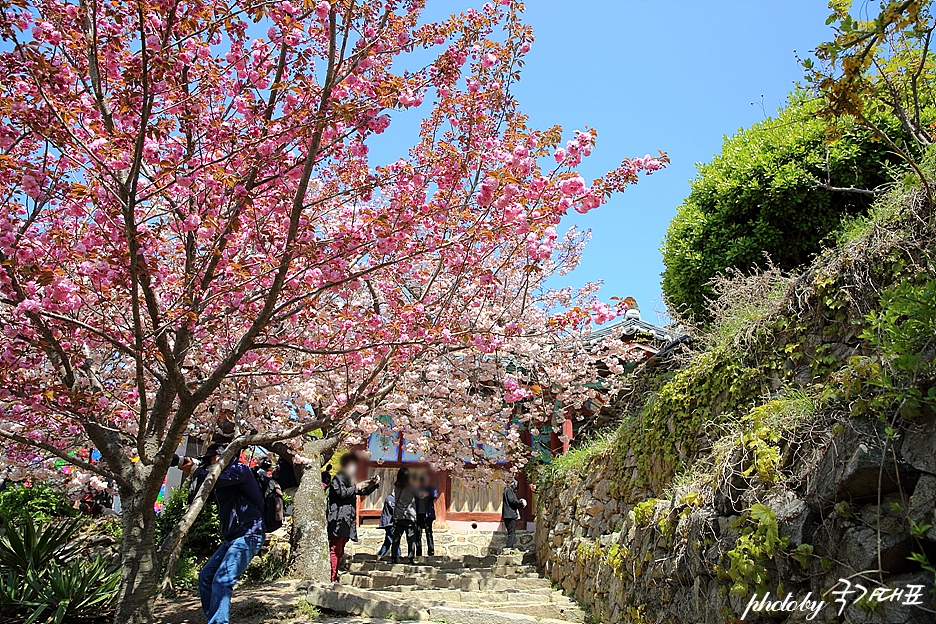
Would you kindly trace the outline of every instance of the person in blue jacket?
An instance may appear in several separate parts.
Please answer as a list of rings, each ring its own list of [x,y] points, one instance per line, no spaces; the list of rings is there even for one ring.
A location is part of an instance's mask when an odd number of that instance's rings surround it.
[[[198,584],[202,608],[207,618],[207,624],[230,624],[230,602],[234,586],[253,557],[257,555],[263,545],[265,534],[263,519],[264,502],[258,483],[248,466],[235,457],[220,474],[213,491],[217,503],[223,543],[211,557],[199,573]],[[204,479],[207,474],[207,468],[218,461],[225,448],[225,444],[211,444],[203,456],[197,458],[198,464],[191,458],[174,456],[172,465],[197,479]]]
[[[393,540],[393,518],[395,503],[395,499],[393,494],[388,494],[383,505],[379,521],[378,528],[385,530],[385,538],[383,544],[377,554],[378,557],[382,557],[391,551]],[[395,556],[400,558],[400,547],[398,544]]]

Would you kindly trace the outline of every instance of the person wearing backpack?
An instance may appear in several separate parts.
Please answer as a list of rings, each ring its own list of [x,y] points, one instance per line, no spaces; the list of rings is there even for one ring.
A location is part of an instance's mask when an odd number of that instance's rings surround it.
[[[265,537],[264,518],[264,500],[257,479],[247,465],[235,456],[219,475],[213,493],[216,498],[223,542],[198,574],[198,585],[202,608],[209,624],[230,624],[230,602],[234,586],[254,556],[260,551]],[[171,464],[196,479],[204,480],[209,467],[218,461],[225,448],[225,444],[211,444],[203,456],[196,458],[174,456]]]
[[[379,482],[379,474],[361,483],[356,482],[358,463],[357,457],[351,452],[342,456],[340,462],[340,470],[331,480],[328,487],[327,525],[329,541],[329,556],[331,568],[331,579],[336,585],[339,581],[339,566],[344,555],[344,550],[348,541],[357,541],[357,497],[365,497],[377,489]]]
[[[282,488],[279,482],[271,475],[272,463],[271,459],[263,458],[252,472],[259,485],[263,501],[263,514],[264,526],[266,533],[272,533],[283,526],[285,518],[285,508]]]

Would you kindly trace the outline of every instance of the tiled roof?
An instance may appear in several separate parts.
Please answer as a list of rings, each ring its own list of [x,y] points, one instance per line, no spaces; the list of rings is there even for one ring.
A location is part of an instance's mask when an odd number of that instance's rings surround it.
[[[594,330],[588,338],[589,343],[598,342],[612,335],[633,336],[640,334],[649,334],[655,339],[665,343],[669,343],[682,337],[686,334],[677,330],[658,326],[636,318],[626,318],[620,322]]]

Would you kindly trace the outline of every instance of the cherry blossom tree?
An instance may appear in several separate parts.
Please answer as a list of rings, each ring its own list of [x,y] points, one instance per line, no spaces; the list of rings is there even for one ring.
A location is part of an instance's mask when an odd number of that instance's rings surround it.
[[[182,522],[161,545],[154,541],[154,502],[183,436],[209,429],[220,406],[233,408],[240,425],[223,461],[250,445],[301,444],[302,435],[323,427],[341,430],[350,440],[380,429],[377,416],[385,413],[433,462],[463,464],[479,443],[496,445],[521,458],[515,422],[550,422],[557,399],[572,407],[595,395],[595,382],[624,356],[607,345],[602,367],[582,338],[591,322],[611,320],[619,310],[597,301],[593,290],[551,292],[543,284],[548,275],[574,267],[585,237],[557,238],[556,225],[569,208],[584,213],[667,162],[665,155],[624,160],[619,168],[588,184],[575,170],[595,145],[595,131],[579,132],[562,145],[560,128],[531,129],[510,91],[534,36],[520,20],[521,4],[505,0],[432,23],[422,22],[420,0],[255,1],[251,0],[7,0],[0,21],[0,159],[0,429],[4,461],[40,470],[64,459],[88,482],[116,484],[123,510],[122,572],[116,622],[149,622],[162,570],[188,530],[225,461],[216,464]],[[401,159],[382,166],[369,160],[368,141],[388,128],[393,110],[425,107],[418,139]],[[414,72],[395,68],[417,59],[427,64]]]

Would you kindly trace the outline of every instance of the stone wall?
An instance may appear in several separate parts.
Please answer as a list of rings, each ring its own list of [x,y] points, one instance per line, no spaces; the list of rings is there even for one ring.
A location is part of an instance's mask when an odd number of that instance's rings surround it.
[[[546,575],[592,612],[596,622],[722,624],[739,620],[756,589],[754,579],[761,574],[761,588],[799,597],[827,594],[843,578],[866,587],[924,585],[924,603],[933,607],[934,576],[907,558],[914,552],[936,553],[936,477],[936,418],[914,424],[895,444],[877,423],[864,419],[815,418],[807,445],[795,454],[799,462],[780,483],[763,484],[755,474],[745,476],[742,465],[727,466],[702,490],[695,486],[674,487],[665,500],[654,499],[633,505],[611,494],[614,476],[608,472],[607,462],[595,461],[579,474],[568,474],[539,490],[535,542],[538,559]],[[840,619],[837,604],[826,604],[815,621],[839,621],[886,624],[934,622],[933,611],[889,601],[866,600],[864,604],[848,607]],[[769,617],[770,622],[802,622],[803,612]],[[771,549],[765,547],[773,517],[778,543]],[[924,536],[911,534],[911,520],[919,526],[931,525]],[[769,621],[750,613],[744,622]],[[752,541],[763,550],[745,551]]]
[[[506,533],[502,532],[464,531],[446,529],[437,527],[434,531],[435,555],[457,558],[467,555],[482,556],[500,553],[505,546]],[[385,536],[385,530],[369,527],[360,527],[359,532],[359,542],[349,542],[346,550],[350,554],[376,554],[383,543]],[[534,536],[532,531],[517,531],[516,550],[531,551],[534,547]],[[401,547],[405,555],[406,549],[406,542],[404,536]]]

